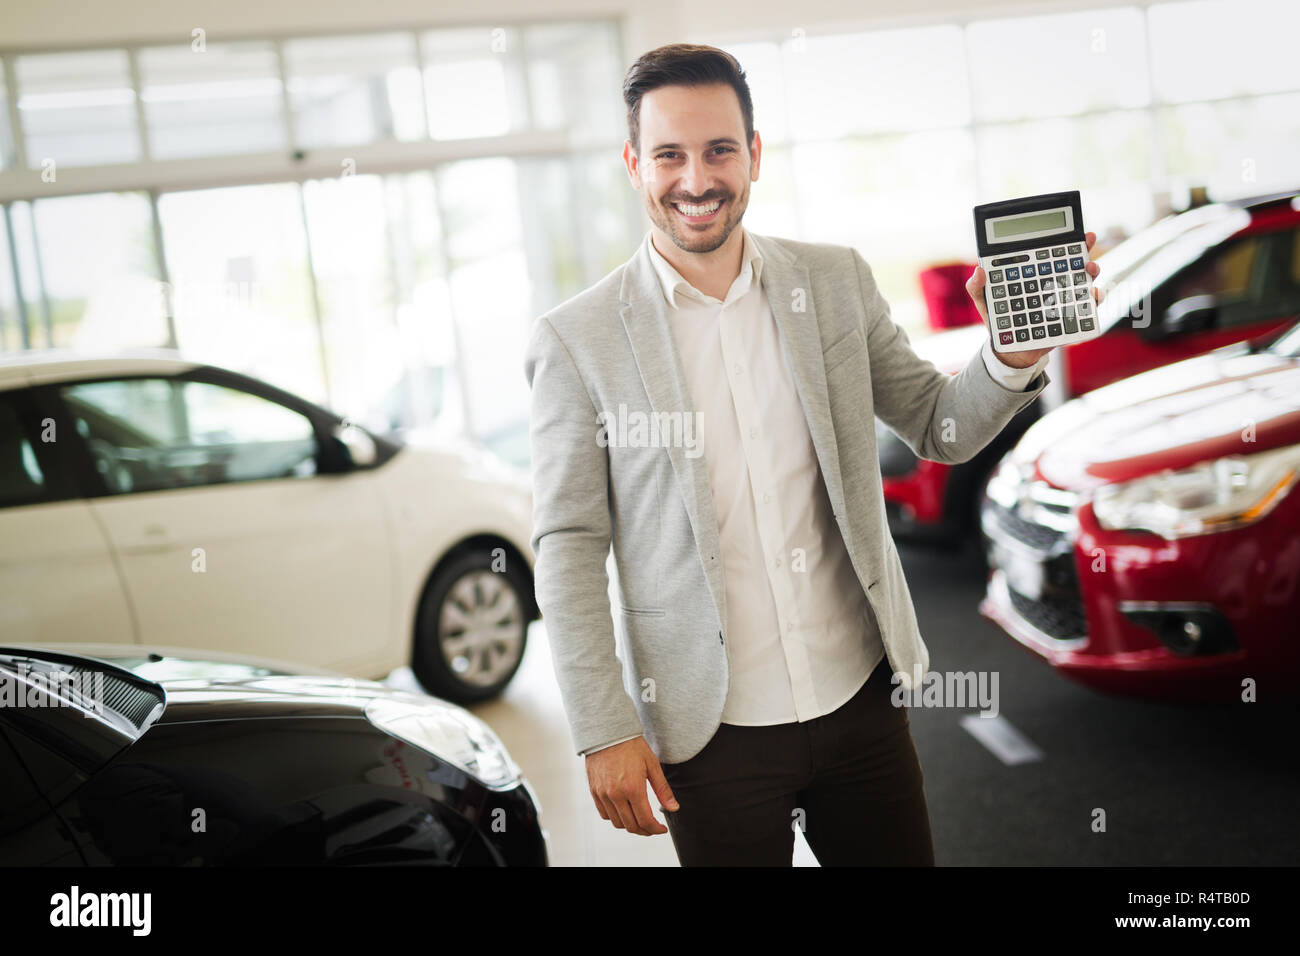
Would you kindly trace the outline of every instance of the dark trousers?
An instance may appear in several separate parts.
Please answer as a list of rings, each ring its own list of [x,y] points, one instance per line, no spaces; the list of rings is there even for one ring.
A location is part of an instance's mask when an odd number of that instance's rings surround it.
[[[661,765],[681,809],[663,812],[681,865],[792,866],[795,827],[800,827],[820,865],[933,866],[934,855],[921,768],[912,739],[906,708],[891,705],[891,669],[884,658],[861,689],[836,711],[809,721],[766,726],[721,725],[703,750],[685,762]]]

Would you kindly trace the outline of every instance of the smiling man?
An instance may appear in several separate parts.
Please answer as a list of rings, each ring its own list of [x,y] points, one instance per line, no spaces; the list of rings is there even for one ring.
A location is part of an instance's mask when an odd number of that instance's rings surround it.
[[[631,260],[535,322],[524,363],[530,385],[536,589],[576,750],[585,757],[590,792],[601,817],[634,834],[664,834],[646,796],[656,794],[681,864],[790,865],[797,826],[822,864],[931,865],[934,860],[922,775],[904,708],[891,705],[891,685],[920,686],[930,662],[886,521],[872,418],[879,417],[920,457],[943,462],[968,461],[1047,385],[1046,350],[997,355],[987,341],[958,375],[948,376],[914,354],[861,256],[853,248],[759,236],[740,226],[763,154],[745,75],[733,57],[713,47],[677,44],[647,52],[628,69],[623,88],[630,133],[622,154],[631,184],[640,192],[652,227]],[[975,270],[967,289],[984,319],[983,271]],[[654,427],[610,430],[606,422],[635,415]],[[612,546],[617,606],[611,609],[606,564]],[[677,421],[697,422],[688,443]]]

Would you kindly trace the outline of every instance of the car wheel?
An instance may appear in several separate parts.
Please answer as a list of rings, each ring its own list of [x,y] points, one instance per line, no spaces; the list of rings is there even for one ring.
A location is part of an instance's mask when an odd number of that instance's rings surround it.
[[[521,662],[526,644],[529,606],[527,584],[515,570],[493,571],[494,554],[487,550],[473,550],[456,557],[437,572],[426,587],[418,614],[412,667],[416,677],[429,693],[462,705],[495,697],[511,681]]]

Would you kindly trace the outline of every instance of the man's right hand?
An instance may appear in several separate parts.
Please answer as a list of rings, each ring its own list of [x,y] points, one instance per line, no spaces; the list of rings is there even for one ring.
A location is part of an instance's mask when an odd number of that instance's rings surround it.
[[[642,735],[587,755],[585,759],[590,791],[601,817],[612,822],[615,827],[635,834],[648,836],[668,832],[652,813],[646,790],[647,779],[664,808],[674,812],[679,808],[655,754]]]

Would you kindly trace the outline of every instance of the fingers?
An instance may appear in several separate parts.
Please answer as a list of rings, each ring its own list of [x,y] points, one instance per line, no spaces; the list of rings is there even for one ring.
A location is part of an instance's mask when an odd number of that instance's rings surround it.
[[[986,280],[986,276],[982,267],[977,265],[974,271],[967,281],[966,286],[969,295],[976,309],[985,323],[988,322],[987,312],[983,292]]]
[[[648,777],[652,789],[658,798],[662,806],[668,810],[673,811],[679,810],[679,806],[657,760],[656,759],[648,769]]]
[[[658,822],[652,811],[643,787],[638,795],[634,796],[630,802],[630,810],[638,828],[630,831],[642,835],[652,835],[666,833],[668,829]]]
[[[1085,232],[1086,248],[1090,252],[1096,241],[1096,234],[1093,232]]]

